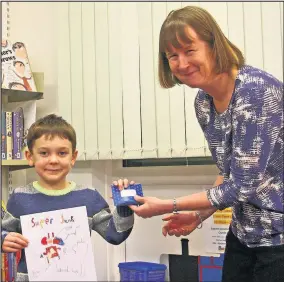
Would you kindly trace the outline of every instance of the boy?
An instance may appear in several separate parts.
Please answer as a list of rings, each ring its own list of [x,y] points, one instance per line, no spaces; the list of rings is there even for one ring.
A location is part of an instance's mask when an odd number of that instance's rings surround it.
[[[77,157],[76,142],[76,133],[72,126],[63,119],[53,114],[52,114],[38,120],[30,127],[27,138],[28,149],[26,152],[26,157],[30,166],[34,166],[36,171],[39,176],[39,180],[22,187],[16,188],[11,195],[7,204],[7,212],[2,221],[2,251],[7,252],[16,252],[22,249],[22,256],[19,263],[16,281],[28,281],[28,277],[25,256],[23,249],[28,246],[28,239],[21,234],[20,216],[23,215],[82,206],[86,206],[90,230],[95,230],[108,242],[116,245],[122,243],[129,235],[132,229],[134,222],[134,216],[132,211],[127,207],[115,208],[112,214],[108,205],[101,195],[95,189],[79,186],[73,182],[66,180],[66,176],[74,165]]]

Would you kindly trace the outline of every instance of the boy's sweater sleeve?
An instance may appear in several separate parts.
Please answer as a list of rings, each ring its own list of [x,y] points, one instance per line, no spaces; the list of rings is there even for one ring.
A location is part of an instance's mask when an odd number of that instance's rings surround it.
[[[17,204],[15,200],[14,194],[13,192],[9,199],[7,205],[7,210],[2,220],[1,238],[2,242],[1,247],[2,250],[2,245],[5,238],[8,234],[10,232],[14,232],[21,233],[21,230],[20,219],[16,217],[16,208]]]
[[[108,242],[112,244],[117,245],[125,241],[131,232],[134,222],[134,215],[132,210],[128,206],[122,207],[116,207],[112,213],[111,212],[109,207],[107,203],[103,197],[97,192],[96,199],[99,206],[99,211],[94,214],[92,218],[92,229],[97,232]]]

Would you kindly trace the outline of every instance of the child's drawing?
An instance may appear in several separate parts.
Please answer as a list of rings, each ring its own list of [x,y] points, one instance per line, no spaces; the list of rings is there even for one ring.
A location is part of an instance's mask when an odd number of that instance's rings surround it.
[[[91,242],[87,215],[85,207],[73,208],[29,215],[21,216],[21,222],[23,234],[29,239],[29,246],[25,249],[29,278],[30,281],[97,281]]]
[[[54,232],[52,232],[52,236],[51,237],[49,232],[46,238],[46,236],[41,239],[41,244],[45,246],[45,250],[41,256],[41,258],[45,256],[47,260],[48,263],[50,263],[50,260],[55,257],[58,257],[56,258],[60,259],[59,251],[62,249],[56,245],[60,245],[60,246],[64,245],[64,243],[62,239],[58,237],[54,237]]]

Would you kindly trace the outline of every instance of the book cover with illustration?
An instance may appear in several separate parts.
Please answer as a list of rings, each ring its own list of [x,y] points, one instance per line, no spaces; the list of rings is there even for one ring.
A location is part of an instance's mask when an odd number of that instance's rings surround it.
[[[3,88],[17,90],[28,91],[32,91],[36,92],[37,91],[32,72],[25,44],[22,42],[11,42],[5,39],[2,39],[1,59],[2,67],[2,80],[1,87]]]

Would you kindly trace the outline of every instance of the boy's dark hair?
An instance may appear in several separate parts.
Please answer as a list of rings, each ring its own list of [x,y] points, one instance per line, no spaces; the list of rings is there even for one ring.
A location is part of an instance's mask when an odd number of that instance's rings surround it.
[[[48,138],[52,139],[56,136],[60,137],[64,139],[68,139],[72,145],[72,152],[74,153],[76,149],[76,133],[74,129],[71,124],[70,124],[61,117],[54,114],[50,114],[38,120],[32,124],[28,131],[27,140],[27,144],[28,148],[31,153],[34,145],[35,140],[36,140],[44,135]]]

